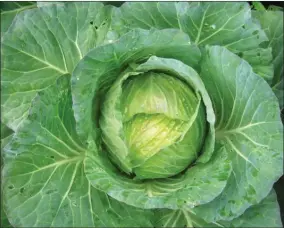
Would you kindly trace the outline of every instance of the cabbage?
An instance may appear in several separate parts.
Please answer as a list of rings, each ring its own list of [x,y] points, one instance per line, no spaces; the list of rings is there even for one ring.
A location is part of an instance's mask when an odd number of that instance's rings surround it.
[[[281,120],[283,69],[283,12],[267,10],[256,4],[257,11],[244,2],[219,3],[211,2],[128,2],[116,7],[96,2],[52,2],[48,3],[5,3],[1,9],[1,147],[3,160],[2,177],[1,226],[26,227],[258,227],[282,227],[279,207],[273,185],[283,175],[283,127]]]

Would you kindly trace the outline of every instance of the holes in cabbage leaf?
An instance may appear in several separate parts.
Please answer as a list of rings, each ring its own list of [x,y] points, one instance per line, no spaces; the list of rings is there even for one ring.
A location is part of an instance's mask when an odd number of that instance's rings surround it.
[[[22,187],[20,190],[21,195],[24,191],[26,189]]]
[[[259,32],[260,31],[256,30],[251,34],[254,35],[255,35],[259,33]]]
[[[89,22],[91,26],[92,25],[95,23],[92,21]],[[98,28],[95,24],[94,28],[95,26],[95,29],[99,29]]]
[[[52,155],[52,156],[49,157],[52,159],[56,158]]]
[[[14,189],[14,187],[15,186],[11,185],[7,187],[10,189]]]
[[[247,27],[244,25],[242,25],[242,28],[245,29]]]
[[[260,43],[260,47],[263,48],[267,48],[268,44],[269,46],[269,41],[264,41]]]

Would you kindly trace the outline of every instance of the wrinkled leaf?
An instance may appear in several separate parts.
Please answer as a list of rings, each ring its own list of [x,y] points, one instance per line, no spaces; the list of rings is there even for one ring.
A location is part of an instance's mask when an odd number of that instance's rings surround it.
[[[75,66],[78,62],[90,49],[99,45],[103,41],[109,25],[110,9],[97,2],[81,3],[67,3],[63,5],[52,4],[51,6],[42,7],[19,13],[15,19],[8,32],[4,34],[2,42],[1,73],[1,120],[9,127],[14,130],[24,121],[28,114],[28,110],[37,93],[44,90],[55,82],[56,79],[65,74],[71,74]]]
[[[193,212],[189,210],[173,210],[161,209],[155,210],[155,219],[154,223],[156,227],[201,227],[199,228],[208,227],[281,227],[282,225],[280,217],[280,213],[279,206],[277,202],[277,198],[273,189],[269,195],[258,204],[253,206],[248,209],[239,217],[230,221],[220,221],[208,223],[201,218],[204,216],[198,216]]]
[[[1,122],[1,159],[1,175],[2,175],[3,157],[3,149],[5,146],[5,145],[9,143],[13,135],[13,131],[6,126],[6,125]],[[1,189],[1,209],[0,207],[1,213],[1,227],[11,227],[11,226],[8,219],[6,214],[4,210],[3,204],[2,187]]]
[[[254,73],[248,63],[224,48],[218,46],[208,47],[202,63],[203,66],[201,76],[212,101],[216,116],[216,141],[224,145],[228,153],[233,165],[231,176],[224,191],[217,198],[206,205],[198,207],[194,209],[197,214],[203,214],[203,218],[208,222],[220,220],[228,220],[236,217],[242,214],[246,209],[252,205],[260,202],[269,192],[273,184],[283,173],[283,128],[280,117],[280,112],[277,99],[268,84],[260,77]]]
[[[15,135],[11,143],[5,147],[5,161],[3,173],[4,184],[3,195],[5,209],[12,225],[16,227],[36,227],[40,226],[49,227],[95,227],[140,226],[151,226],[151,212],[138,209],[119,202],[92,187],[84,173],[85,146],[79,141],[75,129],[75,122],[72,107],[72,100],[68,76],[64,76],[58,80],[56,84],[43,92],[35,99],[26,122]]]
[[[271,85],[272,85],[276,95],[279,100],[280,106],[282,109],[284,105],[283,102],[283,41],[284,43],[283,36],[283,11],[252,11],[252,15],[259,20],[262,27],[269,39],[269,42],[267,42],[263,45],[266,47],[272,48],[273,61],[274,69],[274,76]]]
[[[19,2],[13,1],[15,2],[1,2],[0,11],[1,9],[1,37],[9,28],[17,14],[21,12],[22,11],[30,9],[37,7],[36,6],[35,2]]]
[[[176,28],[188,34],[193,42],[200,46],[211,45],[218,45],[223,46],[240,56],[245,56],[247,50],[256,54],[260,53],[260,56],[253,61],[247,57],[246,59],[252,66],[256,73],[268,80],[272,79],[273,75],[272,58],[267,61],[262,60],[268,57],[265,52],[258,52],[261,43],[268,40],[264,32],[259,25],[251,16],[251,10],[249,4],[245,2],[225,2],[227,3],[219,2],[163,2],[128,2],[113,11],[113,20],[111,26],[111,31],[108,35],[108,39],[117,39],[117,37],[134,28],[141,28],[146,29],[155,28],[159,29],[170,28]]]

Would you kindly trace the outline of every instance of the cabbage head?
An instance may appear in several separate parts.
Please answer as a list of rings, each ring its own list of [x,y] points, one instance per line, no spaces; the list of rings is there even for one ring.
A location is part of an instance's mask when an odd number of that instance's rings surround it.
[[[276,227],[282,227],[279,207],[273,185],[283,175],[283,126],[281,120],[283,72],[283,11],[279,8],[272,10],[261,7],[252,10],[247,2],[177,2],[128,2],[116,7],[97,2],[49,2],[27,3],[4,3],[1,9],[1,145],[2,154],[1,226],[24,227]]]

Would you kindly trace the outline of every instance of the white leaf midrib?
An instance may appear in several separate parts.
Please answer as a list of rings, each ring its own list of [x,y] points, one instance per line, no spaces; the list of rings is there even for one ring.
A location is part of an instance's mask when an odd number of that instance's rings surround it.
[[[9,176],[9,178],[21,176],[23,176],[36,173],[50,168],[57,167],[58,167],[67,163],[78,162],[84,159],[84,154],[82,154],[82,155],[70,158],[57,161],[48,165],[42,167],[33,171],[25,173],[22,173],[17,175]]]
[[[218,138],[222,138],[227,135],[232,134],[240,133],[241,132],[246,129],[256,126],[264,124],[280,123],[277,121],[260,121],[262,122],[249,123],[246,125],[236,128],[235,128],[228,130],[222,130],[216,131],[216,137]]]
[[[17,50],[19,52],[31,57],[32,58],[46,65],[50,68],[54,69],[63,75],[66,74],[70,73],[65,70],[63,70],[57,67],[50,63],[45,60],[42,59],[27,52],[11,46],[4,43],[1,44],[4,45],[10,48]]]

